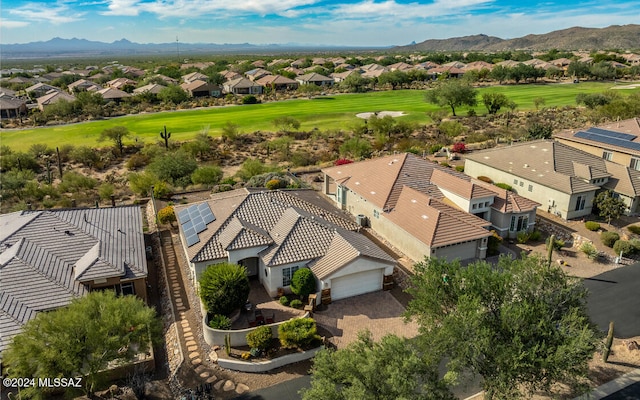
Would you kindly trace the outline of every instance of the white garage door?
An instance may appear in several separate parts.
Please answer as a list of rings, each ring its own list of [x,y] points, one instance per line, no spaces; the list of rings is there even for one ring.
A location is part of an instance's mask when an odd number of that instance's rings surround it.
[[[375,291],[382,289],[383,275],[383,269],[376,269],[378,270],[365,271],[336,278],[331,280],[331,295],[332,301]]]

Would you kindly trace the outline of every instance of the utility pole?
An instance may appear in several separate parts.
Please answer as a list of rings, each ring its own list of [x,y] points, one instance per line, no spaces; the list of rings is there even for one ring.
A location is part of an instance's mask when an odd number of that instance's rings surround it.
[[[176,38],[176,45],[178,61],[180,61],[179,43],[178,37],[177,35]]]

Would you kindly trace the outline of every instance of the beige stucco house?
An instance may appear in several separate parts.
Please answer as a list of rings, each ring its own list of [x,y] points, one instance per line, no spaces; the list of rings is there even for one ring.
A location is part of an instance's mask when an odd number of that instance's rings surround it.
[[[610,189],[625,202],[628,214],[637,214],[640,210],[640,172],[553,140],[543,140],[517,144],[507,147],[497,148],[473,153],[466,156],[465,173],[473,177],[485,176],[496,182],[506,183],[512,186],[515,193],[541,204],[541,208],[564,219],[580,218],[591,214],[593,201],[598,191]]]
[[[280,290],[289,291],[293,273],[300,268],[310,268],[317,280],[317,289],[322,296],[337,300],[382,289],[385,281],[390,281],[396,261],[358,231],[359,227],[312,190],[275,191],[239,189],[229,192],[214,194],[210,200],[186,205],[175,206],[184,251],[189,262],[190,276],[195,285],[204,270],[210,265],[223,262],[235,263],[245,266],[249,277],[260,280],[270,296],[275,297]]]
[[[323,169],[324,177],[323,193],[331,198],[337,206],[353,215],[357,220],[364,221],[376,232],[414,261],[422,260],[426,256],[436,256],[451,259],[485,258],[491,228],[503,236],[514,236],[518,230],[532,230],[535,222],[535,211],[538,204],[482,182],[409,153],[404,153]],[[510,229],[512,218],[515,222],[514,228]]]

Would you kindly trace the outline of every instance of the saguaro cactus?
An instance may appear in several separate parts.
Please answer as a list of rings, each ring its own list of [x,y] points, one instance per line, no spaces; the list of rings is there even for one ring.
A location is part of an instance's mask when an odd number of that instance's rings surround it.
[[[164,126],[164,131],[161,131],[160,134],[161,138],[163,138],[165,142],[165,146],[168,150],[168,141],[171,136],[171,132],[167,132],[166,126]]]
[[[551,266],[552,260],[553,252],[555,241],[555,236],[556,235],[552,234],[549,239],[549,243],[547,251],[548,251],[547,258],[547,262],[549,267]]]
[[[613,341],[614,335],[614,322],[610,321],[608,333],[603,354],[603,362],[607,362],[610,352]]]

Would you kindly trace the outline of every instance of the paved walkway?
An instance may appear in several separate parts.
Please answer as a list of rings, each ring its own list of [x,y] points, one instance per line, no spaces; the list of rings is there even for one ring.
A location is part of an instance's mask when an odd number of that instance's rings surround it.
[[[175,319],[178,324],[178,333],[180,337],[180,343],[185,359],[178,376],[185,391],[204,392],[221,397],[230,397],[248,392],[249,387],[243,384],[236,384],[231,380],[224,377],[219,377],[214,374],[214,370],[203,362],[204,356],[194,332],[199,327],[191,323],[200,315],[191,308],[195,305],[189,305],[189,298],[186,287],[186,271],[181,266],[177,256],[171,232],[165,231],[161,233],[163,255],[166,263],[165,268],[171,299],[176,314]]]

